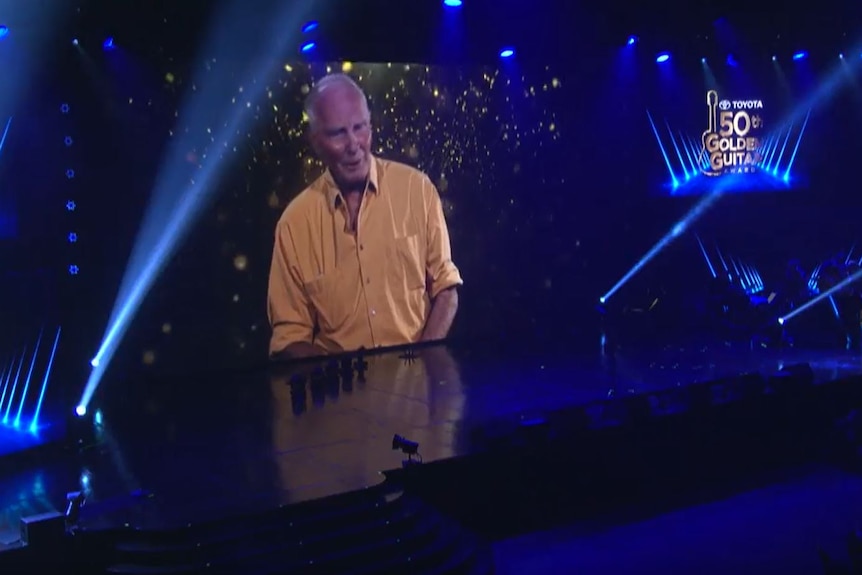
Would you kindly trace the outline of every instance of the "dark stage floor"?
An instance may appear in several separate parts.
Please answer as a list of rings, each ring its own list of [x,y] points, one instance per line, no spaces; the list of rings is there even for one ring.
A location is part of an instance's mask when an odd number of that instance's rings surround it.
[[[820,382],[862,372],[862,357],[858,352],[754,349],[726,344],[674,346],[636,352],[623,349],[610,357],[598,337],[590,349],[574,350],[567,354],[506,353],[503,359],[483,359],[494,354],[439,348],[424,349],[412,357],[397,351],[369,357],[365,381],[309,383],[304,396],[289,385],[291,370],[281,368],[219,376],[212,375],[133,382],[104,391],[97,418],[96,442],[82,454],[69,455],[30,469],[2,469],[0,496],[0,545],[17,539],[19,517],[62,508],[66,492],[82,488],[89,494],[80,523],[92,529],[120,526],[159,529],[252,512],[364,488],[383,482],[381,471],[400,467],[403,455],[390,449],[392,436],[397,433],[420,443],[420,452],[426,463],[482,450],[495,428],[606,397],[612,388],[621,393],[650,391],[753,372],[771,374],[788,365],[809,363]]]

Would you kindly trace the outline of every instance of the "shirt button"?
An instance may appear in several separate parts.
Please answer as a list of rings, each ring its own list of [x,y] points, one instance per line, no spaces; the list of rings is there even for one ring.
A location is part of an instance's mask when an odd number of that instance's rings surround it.
[[[371,282],[370,278],[367,278],[366,280],[366,284],[370,284],[370,280]]]
[[[371,311],[371,315],[374,316],[376,315],[376,310],[372,309]]]

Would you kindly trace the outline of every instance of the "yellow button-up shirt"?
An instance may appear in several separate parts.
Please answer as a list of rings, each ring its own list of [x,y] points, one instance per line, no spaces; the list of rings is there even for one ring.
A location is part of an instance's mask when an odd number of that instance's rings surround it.
[[[346,203],[329,173],[325,173],[294,199],[285,210],[277,225],[269,282],[268,313],[272,331],[270,354],[276,354],[295,342],[313,343],[328,353],[417,342],[420,338],[434,297],[443,290],[463,283],[460,274],[452,259],[449,235],[439,194],[426,174],[403,164],[372,157],[368,187],[359,210],[355,232],[350,229]]]

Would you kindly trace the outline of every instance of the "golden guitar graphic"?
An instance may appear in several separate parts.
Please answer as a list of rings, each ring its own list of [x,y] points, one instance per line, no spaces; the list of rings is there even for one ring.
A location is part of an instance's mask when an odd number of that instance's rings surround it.
[[[718,176],[721,174],[710,170],[710,155],[707,149],[707,138],[716,132],[718,112],[718,93],[714,90],[707,91],[707,106],[709,111],[708,128],[702,135],[702,148],[698,159],[701,171],[704,175],[711,176]]]

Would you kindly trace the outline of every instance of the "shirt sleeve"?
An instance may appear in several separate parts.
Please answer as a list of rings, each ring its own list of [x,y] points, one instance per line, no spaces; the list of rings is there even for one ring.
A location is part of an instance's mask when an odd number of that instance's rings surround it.
[[[450,239],[441,199],[436,188],[427,176],[423,181],[425,199],[427,207],[427,228],[426,232],[427,242],[426,274],[430,298],[434,299],[442,290],[464,284],[460,274],[452,259]]]
[[[270,344],[270,356],[278,353],[291,344],[300,342],[313,343],[315,319],[314,311],[303,286],[296,264],[296,252],[289,226],[280,222],[276,231],[268,288],[268,315],[272,333]]]

